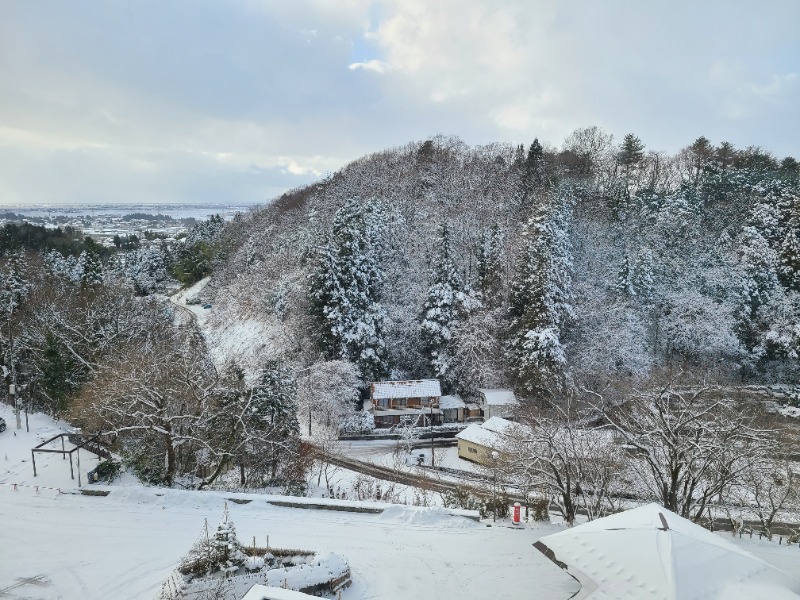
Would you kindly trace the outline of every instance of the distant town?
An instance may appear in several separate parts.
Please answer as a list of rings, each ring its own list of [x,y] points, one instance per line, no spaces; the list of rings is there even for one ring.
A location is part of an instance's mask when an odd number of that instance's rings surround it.
[[[227,222],[237,213],[249,210],[250,206],[235,206],[224,204],[202,205],[172,204],[154,205],[65,205],[20,207],[0,205],[0,224],[26,222],[51,228],[70,227],[106,246],[113,246],[115,238],[129,239],[132,235],[144,242],[149,239],[174,239],[186,233],[189,228],[213,215],[218,214]]]

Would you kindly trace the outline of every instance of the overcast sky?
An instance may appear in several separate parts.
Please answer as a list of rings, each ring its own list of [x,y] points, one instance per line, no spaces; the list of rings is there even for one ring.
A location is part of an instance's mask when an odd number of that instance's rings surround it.
[[[743,1],[729,0],[308,0],[0,0],[0,204],[221,202],[226,204],[263,203],[286,190],[322,177],[359,156],[441,133],[460,137],[470,144],[504,142],[529,144],[535,137],[557,147],[574,128],[598,124],[620,140],[629,131],[639,136],[649,149],[675,152],[703,134],[716,144],[726,139],[738,147],[759,145],[780,157],[800,155],[800,3],[796,0]]]

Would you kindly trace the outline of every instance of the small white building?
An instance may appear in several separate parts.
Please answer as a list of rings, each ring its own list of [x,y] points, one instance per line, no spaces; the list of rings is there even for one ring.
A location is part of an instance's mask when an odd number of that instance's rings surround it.
[[[481,407],[485,419],[489,419],[493,417],[501,417],[505,419],[513,419],[515,411],[519,404],[512,389],[493,389],[479,389]]]
[[[740,546],[656,504],[649,504],[589,522],[541,538],[533,545],[581,583],[582,589],[573,597],[577,600],[637,599],[666,600],[761,600],[800,600],[800,580],[753,555]]]
[[[465,419],[466,405],[459,395],[444,395],[439,400],[439,408],[442,412],[442,419],[444,423],[463,422]]]
[[[507,448],[511,435],[514,430],[522,428],[522,426],[499,417],[493,417],[483,423],[473,423],[455,436],[458,441],[458,454],[459,458],[484,465],[491,465],[493,461],[493,452],[503,453]]]

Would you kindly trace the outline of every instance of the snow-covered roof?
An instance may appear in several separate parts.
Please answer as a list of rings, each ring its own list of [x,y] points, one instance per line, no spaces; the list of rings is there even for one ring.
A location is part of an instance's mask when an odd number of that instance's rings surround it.
[[[252,587],[243,597],[242,600],[305,600],[316,597],[301,592],[277,587],[273,587],[257,584]]]
[[[484,397],[486,405],[517,405],[518,402],[512,389],[478,389],[479,393]]]
[[[787,600],[800,598],[800,582],[738,546],[688,520],[678,516],[657,504],[651,504],[590,522],[540,539],[535,546],[547,556],[563,566],[582,583],[582,591],[574,598],[596,600],[626,599],[678,600],[706,599],[715,600],[743,600],[747,598],[765,598]]]
[[[509,437],[515,430],[524,431],[524,426],[499,417],[493,417],[482,423],[474,423],[455,436],[458,439],[462,439],[466,441],[489,447],[499,449],[506,445],[509,440]]]
[[[508,420],[496,416],[490,418],[482,424],[482,428],[504,435],[509,435],[514,428],[518,428],[520,426]]]
[[[504,438],[496,432],[482,428],[482,424],[475,423],[470,425],[456,435],[457,439],[476,444],[490,448],[501,448],[504,444]]]
[[[461,397],[457,395],[446,395],[441,397],[439,401],[439,405],[440,409],[453,409],[464,408],[465,404]]]
[[[371,386],[373,399],[410,398],[437,397],[441,396],[441,391],[440,382],[435,379],[429,379],[427,380],[391,381],[374,382]]]

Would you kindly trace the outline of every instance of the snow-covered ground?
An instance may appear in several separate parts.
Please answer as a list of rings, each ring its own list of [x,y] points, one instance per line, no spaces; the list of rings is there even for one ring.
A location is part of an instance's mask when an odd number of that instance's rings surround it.
[[[416,468],[413,463],[406,469],[406,455],[404,442],[395,440],[360,440],[356,441],[341,441],[336,443],[336,451],[345,456],[384,467],[395,468],[403,468],[411,472],[415,472]],[[434,448],[434,463],[436,467],[441,467],[463,471],[475,474],[484,474],[486,469],[475,463],[459,458],[457,445],[445,447],[438,446]],[[426,466],[430,464],[430,447],[425,447],[424,442],[411,452],[415,457],[420,454],[424,454]]]
[[[343,595],[344,600],[417,598],[455,600],[500,597],[508,600],[530,598],[565,600],[577,591],[577,583],[531,546],[540,537],[560,530],[561,526],[548,524],[516,530],[505,524],[479,523],[446,513],[441,509],[365,503],[359,505],[385,508],[383,515],[276,507],[267,503],[268,495],[234,494],[217,491],[195,492],[142,486],[130,477],[101,488],[84,484],[82,488],[110,490],[108,497],[82,496],[70,476],[69,463],[56,454],[36,456],[39,477],[33,478],[29,449],[67,427],[42,415],[30,415],[31,432],[16,431],[12,411],[2,404],[0,412],[10,427],[0,435],[0,541],[0,598],[150,599],[156,596],[163,581],[196,540],[206,519],[212,529],[221,519],[226,498],[250,499],[248,504],[227,503],[241,541],[276,547],[331,551],[348,558],[355,583]],[[800,548],[746,538],[736,542],[788,572],[800,572]],[[81,450],[82,476],[97,463],[93,455]]]
[[[245,372],[247,376],[253,376],[263,365],[264,358],[273,353],[270,341],[279,334],[267,322],[253,318],[239,316],[235,319],[218,317],[217,312],[226,310],[219,305],[213,304],[208,308],[204,308],[203,290],[211,279],[207,277],[186,288],[179,291],[169,298],[173,303],[193,314],[199,327],[206,339],[211,355],[217,366],[221,367],[233,359]]]
[[[41,415],[31,415],[31,432],[15,432],[12,411],[3,404],[0,413],[9,422],[9,429],[0,435],[0,455],[4,456],[0,479],[0,536],[4,548],[0,565],[0,595],[9,598],[153,598],[182,555],[194,544],[206,518],[212,528],[221,520],[225,499],[234,496],[223,492],[196,492],[144,487],[129,480],[103,488],[111,491],[105,498],[77,494],[77,480],[70,480],[69,462],[54,454],[36,458],[40,476],[33,478],[29,448],[66,427]],[[279,547],[332,551],[349,559],[355,584],[344,593],[345,600],[376,598],[484,599],[503,589],[503,598],[527,598],[534,587],[540,599],[566,599],[577,590],[576,583],[531,547],[539,536],[559,529],[551,525],[517,531],[505,525],[490,527],[437,509],[384,505],[383,515],[285,508],[269,505],[263,495],[235,495],[253,500],[248,504],[228,503],[240,539],[269,545]],[[97,463],[88,452],[81,451],[83,474]]]
[[[265,544],[268,535],[270,546],[332,551],[349,559],[355,584],[344,593],[345,599],[374,598],[486,599],[502,589],[504,599],[527,598],[535,586],[538,599],[567,599],[577,588],[575,582],[531,547],[538,536],[558,530],[554,525],[525,531],[486,526],[426,509],[395,507],[381,515],[308,510],[272,507],[262,500],[245,505],[228,505],[241,539]],[[0,591],[10,598],[153,598],[180,557],[188,551],[200,532],[205,518],[213,527],[222,516],[224,494],[136,488],[115,488],[107,498],[1,490],[0,503],[4,548],[14,548],[0,562]],[[42,586],[25,585],[6,589],[28,578],[38,578]]]

